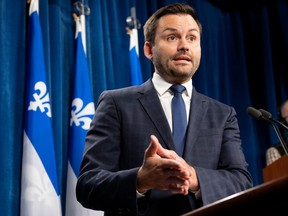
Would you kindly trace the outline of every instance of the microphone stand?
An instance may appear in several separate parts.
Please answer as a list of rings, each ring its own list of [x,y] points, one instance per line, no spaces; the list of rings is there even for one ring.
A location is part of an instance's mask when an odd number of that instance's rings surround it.
[[[253,117],[259,120],[260,119],[264,120],[272,125],[273,128],[276,133],[277,136],[286,155],[288,156],[288,148],[283,138],[283,137],[280,132],[278,127],[275,126],[275,121],[274,123],[275,120],[277,124],[278,123],[275,119],[273,122],[272,114],[262,109],[260,109],[258,110],[252,107],[248,107],[247,109],[247,113]]]
[[[273,124],[271,124],[273,127],[279,140],[280,140],[281,145],[286,155],[288,155],[288,150],[287,145],[286,145],[284,140],[278,128]]]
[[[286,130],[288,130],[288,127],[284,124],[283,123],[272,118],[272,114],[269,112],[263,109],[259,109],[259,110],[262,114],[266,118],[270,120],[279,125]]]
[[[286,143],[284,139],[279,130],[279,128],[275,126],[275,124],[279,125],[285,128],[286,129],[288,129],[284,124],[272,118],[272,114],[265,110],[261,109],[259,109],[259,110],[262,115],[259,117],[262,118],[264,120],[268,121],[272,126],[274,130],[275,131],[278,138],[284,151],[287,156],[288,154],[288,148]]]

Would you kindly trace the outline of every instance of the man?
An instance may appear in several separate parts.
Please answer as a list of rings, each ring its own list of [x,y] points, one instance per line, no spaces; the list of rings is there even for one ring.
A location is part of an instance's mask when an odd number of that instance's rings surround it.
[[[286,125],[288,125],[288,100],[287,100],[283,102],[280,107],[280,120]]]
[[[100,95],[96,112],[86,139],[85,150],[76,189],[78,201],[85,207],[105,211],[105,215],[180,215],[246,189],[252,187],[252,182],[241,146],[240,134],[235,112],[233,108],[216,101],[197,92],[192,84],[192,77],[199,65],[201,54],[200,39],[201,25],[196,16],[194,9],[185,4],[174,4],[162,8],[155,12],[148,20],[144,26],[144,32],[145,38],[144,51],[145,56],[152,61],[155,67],[155,72],[152,78],[141,85],[122,89],[105,91]],[[184,131],[186,136],[182,152],[176,153],[176,147],[173,138],[174,131],[173,127],[171,102],[174,94],[170,88],[174,84],[182,84],[186,89],[182,95],[184,100],[188,123]]]
[[[280,143],[277,143],[277,144],[267,149],[266,154],[266,163],[267,167],[269,165],[280,158],[284,155],[286,154],[286,153],[283,147]],[[279,119],[284,125],[288,126],[288,100],[286,100],[280,105],[279,110]],[[287,131],[283,131],[282,128],[278,128],[281,130],[283,138],[286,143],[287,146],[288,144],[288,142]]]

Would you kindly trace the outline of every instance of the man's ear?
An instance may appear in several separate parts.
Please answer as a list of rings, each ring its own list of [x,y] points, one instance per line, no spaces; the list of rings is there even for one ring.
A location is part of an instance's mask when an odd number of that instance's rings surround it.
[[[144,49],[143,47],[144,53],[144,54],[148,59],[152,61],[153,57],[152,50],[152,46],[150,42],[146,41],[144,44]]]

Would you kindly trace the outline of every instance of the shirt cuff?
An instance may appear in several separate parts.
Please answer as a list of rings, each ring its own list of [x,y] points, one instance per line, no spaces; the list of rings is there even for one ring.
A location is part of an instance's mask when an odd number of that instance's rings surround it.
[[[196,191],[189,191],[194,194],[196,199],[199,200],[200,200],[202,196],[201,195],[201,190],[199,189]]]
[[[136,191],[136,195],[137,199],[145,197],[145,193],[140,193],[137,189]]]

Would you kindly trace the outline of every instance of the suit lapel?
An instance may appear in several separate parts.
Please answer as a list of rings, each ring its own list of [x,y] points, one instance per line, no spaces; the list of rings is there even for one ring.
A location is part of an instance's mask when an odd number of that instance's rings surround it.
[[[167,131],[171,131],[166,117],[156,91],[151,81],[152,80],[148,80],[143,86],[143,89],[142,96],[138,98],[140,102],[150,118],[151,122],[152,121],[161,137],[158,137],[159,140],[161,144],[166,146],[169,149],[175,150],[175,147],[173,141],[172,135],[171,133],[167,133]],[[160,140],[162,139],[164,143],[163,144]]]
[[[165,145],[168,149],[175,150],[173,138],[171,133],[167,133],[167,131],[171,131],[166,117],[156,91],[152,83],[151,79],[141,86],[143,87],[140,93],[143,95],[138,98],[140,102],[158,131],[161,137],[158,137],[159,140],[162,139],[164,143],[160,142],[163,146]],[[193,147],[195,144],[200,128],[199,126],[202,121],[203,116],[205,116],[207,111],[207,103],[204,97],[196,91],[194,87],[193,92],[192,99],[190,108],[189,121],[187,130],[186,141],[183,158],[189,158]]]
[[[194,88],[193,91],[192,99],[190,109],[189,120],[188,129],[187,127],[186,141],[183,158],[189,158],[193,147],[195,144],[197,137],[199,133],[198,133],[200,129],[200,123],[201,123],[204,116],[206,115],[207,109],[206,101]]]

